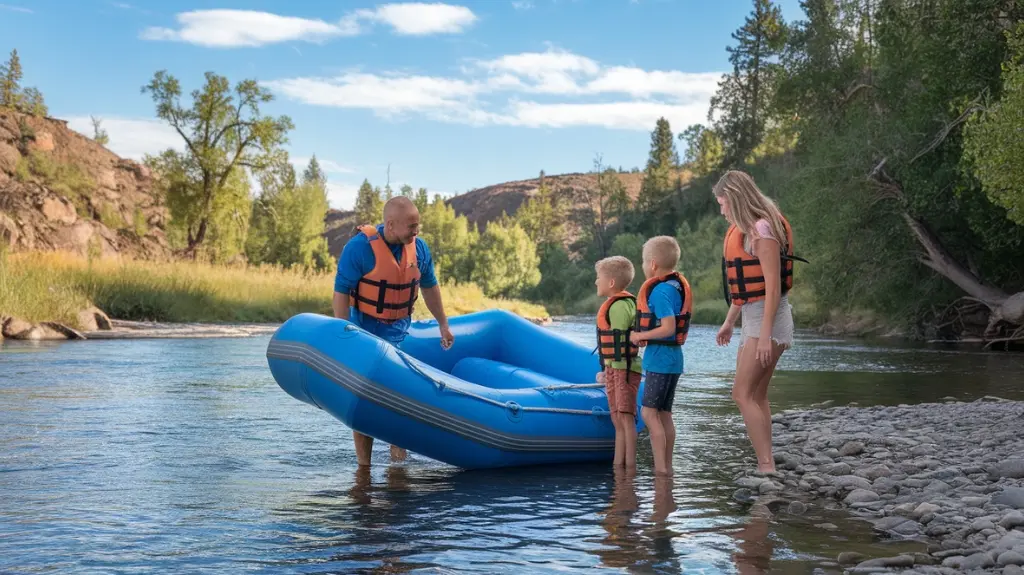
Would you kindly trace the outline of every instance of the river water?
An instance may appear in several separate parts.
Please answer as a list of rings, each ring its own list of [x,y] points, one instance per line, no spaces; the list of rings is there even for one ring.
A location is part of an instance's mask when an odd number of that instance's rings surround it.
[[[713,327],[696,326],[686,345],[686,371],[673,408],[678,431],[674,480],[653,480],[649,444],[641,444],[636,476],[615,476],[605,464],[466,472],[414,455],[403,465],[387,465],[387,446],[376,445],[372,471],[358,472],[349,430],[334,418],[285,394],[272,379],[263,356],[269,337],[0,344],[0,573],[563,573],[568,572],[651,573],[809,573],[833,560],[839,551],[855,550],[875,557],[921,547],[918,543],[880,540],[864,522],[815,506],[801,517],[781,512],[769,520],[750,517],[749,508],[732,500],[734,473],[753,465],[753,455],[729,393],[736,347],[716,348]],[[943,348],[835,340],[801,333],[794,349],[784,355],[770,393],[774,410],[805,406],[828,400],[865,405],[915,403],[951,396],[968,401],[988,394],[1024,400],[1024,356]],[[550,328],[592,346],[592,328],[582,322],[563,319]]]

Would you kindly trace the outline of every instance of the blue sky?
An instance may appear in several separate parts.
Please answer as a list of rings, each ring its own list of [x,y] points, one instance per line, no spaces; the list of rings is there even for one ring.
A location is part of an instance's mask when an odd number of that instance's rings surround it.
[[[718,76],[729,68],[725,47],[751,7],[750,0],[501,0],[407,3],[205,0],[148,2],[99,0],[0,0],[0,50],[19,49],[26,85],[41,89],[53,116],[68,119],[73,128],[91,135],[90,114],[102,118],[115,152],[133,158],[182,144],[168,128],[155,121],[152,101],[139,90],[161,68],[178,77],[187,93],[200,85],[207,70],[235,80],[255,77],[276,95],[266,112],[290,115],[296,126],[287,149],[300,164],[315,153],[328,170],[331,206],[348,209],[363,178],[383,186],[388,168],[394,189],[404,183],[449,195],[504,181],[534,177],[542,169],[551,174],[589,170],[597,153],[612,167],[644,166],[654,121],[664,114],[676,132],[704,119]],[[788,21],[801,16],[797,0],[779,2]]]

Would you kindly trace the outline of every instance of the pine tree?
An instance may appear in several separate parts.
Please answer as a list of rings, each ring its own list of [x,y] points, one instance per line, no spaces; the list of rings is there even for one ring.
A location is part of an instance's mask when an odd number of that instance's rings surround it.
[[[779,8],[770,0],[753,0],[753,10],[747,17],[742,27],[731,35],[737,44],[728,48],[730,62],[733,66],[733,73],[723,78],[718,91],[712,99],[709,120],[717,110],[721,115],[714,126],[725,142],[727,152],[726,163],[734,165],[745,160],[760,142],[764,133],[774,90],[775,79],[779,69],[777,59],[785,45],[786,27]]]
[[[676,189],[677,172],[679,160],[669,122],[663,117],[657,121],[655,129],[652,131],[649,158],[644,171],[644,176],[638,199],[638,207],[640,211],[641,230],[649,235],[674,232],[674,227],[666,227],[674,218],[673,206],[667,201],[673,196]]]
[[[357,225],[375,225],[381,222],[383,218],[383,208],[384,202],[380,188],[375,188],[365,179],[358,191],[355,207]]]
[[[306,168],[303,173],[303,178],[302,180],[304,184],[313,184],[321,187],[326,190],[326,186],[327,178],[314,154],[311,158]]]
[[[21,97],[20,84],[22,77],[22,70],[18,53],[16,49],[11,52],[9,60],[0,67],[0,105],[21,110]]]
[[[516,212],[514,219],[536,245],[559,244],[562,240],[562,224],[564,217],[558,199],[543,177],[535,195],[526,199]]]

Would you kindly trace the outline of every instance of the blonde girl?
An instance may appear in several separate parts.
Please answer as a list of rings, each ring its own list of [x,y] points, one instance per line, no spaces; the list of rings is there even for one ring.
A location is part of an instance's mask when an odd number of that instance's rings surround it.
[[[730,223],[723,249],[723,278],[726,300],[730,305],[727,317],[717,335],[717,345],[729,345],[737,318],[742,318],[741,333],[732,396],[742,414],[747,432],[757,457],[757,470],[766,473],[775,472],[772,449],[770,408],[767,397],[768,386],[778,361],[784,351],[792,345],[794,325],[787,293],[792,284],[792,233],[788,223],[772,200],[764,195],[747,172],[732,170],[723,175],[713,189],[722,214]]]

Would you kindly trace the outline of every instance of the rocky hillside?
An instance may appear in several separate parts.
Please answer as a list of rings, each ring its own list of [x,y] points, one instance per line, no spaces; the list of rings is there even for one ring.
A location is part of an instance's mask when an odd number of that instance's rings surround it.
[[[153,188],[153,180],[148,169],[136,162],[123,159],[92,140],[72,130],[61,120],[28,116],[0,107],[0,241],[13,250],[71,251],[84,255],[125,255],[148,259],[167,259],[171,253],[164,230],[169,215]]]
[[[448,202],[454,209],[457,215],[465,215],[470,222],[477,224],[482,231],[489,222],[499,218],[503,212],[512,216],[526,200],[536,194],[540,185],[540,178],[501,183],[474,190],[451,198]],[[572,207],[583,208],[583,192],[597,188],[597,175],[593,173],[572,173],[566,174],[545,176],[545,181],[559,200]],[[617,173],[630,199],[635,199],[639,193],[643,177],[643,173]]]
[[[488,223],[497,219],[504,213],[514,215],[523,203],[539,191],[540,182],[538,178],[496,184],[473,190],[450,198],[446,203],[453,207],[457,215],[464,215],[483,232]],[[557,175],[545,175],[545,181],[559,200],[571,210],[586,208],[584,191],[596,189],[598,181],[597,175],[593,173],[570,173]],[[328,240],[330,253],[337,257],[351,236],[355,226],[353,211],[330,210],[325,219],[326,225],[325,236]],[[639,193],[643,178],[643,173],[617,173],[628,196],[635,201]],[[568,244],[575,239],[579,231],[566,226]],[[689,174],[684,172],[683,178],[688,180]]]

